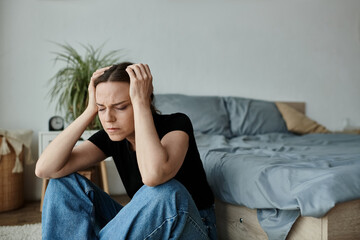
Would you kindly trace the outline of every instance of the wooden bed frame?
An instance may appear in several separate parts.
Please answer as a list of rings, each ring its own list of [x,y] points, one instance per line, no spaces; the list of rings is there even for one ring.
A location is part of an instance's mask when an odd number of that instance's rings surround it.
[[[288,240],[353,240],[360,239],[360,199],[339,204],[338,204],[333,208],[322,218],[307,217],[299,217],[292,227],[287,237]],[[267,236],[261,227],[257,219],[256,209],[250,209],[246,207],[233,205],[217,200],[215,202],[215,208],[217,223],[217,228],[219,240],[262,240],[267,239]]]
[[[338,204],[333,208],[322,218],[306,217],[299,217],[292,227],[287,237],[288,240],[351,240],[360,239],[360,199]],[[216,199],[215,204],[215,208],[217,223],[217,228],[219,240],[260,240],[267,239],[267,235],[263,230],[258,222],[256,209],[250,209],[246,207],[229,204]],[[305,103],[299,102],[284,102],[301,112],[305,114]]]

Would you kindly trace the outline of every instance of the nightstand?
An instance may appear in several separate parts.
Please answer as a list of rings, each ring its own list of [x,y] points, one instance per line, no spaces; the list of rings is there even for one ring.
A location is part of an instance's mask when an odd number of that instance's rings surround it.
[[[92,181],[98,180],[103,184],[101,184],[104,191],[109,194],[108,180],[107,175],[107,171],[105,163],[105,161],[110,160],[113,158],[109,158],[105,160],[100,162],[97,166],[94,166],[88,169],[81,171],[77,172],[79,173],[87,178]],[[39,156],[48,145],[60,132],[61,131],[49,131],[45,132],[39,132]],[[41,212],[42,210],[43,202],[46,189],[49,182],[49,179],[43,179],[40,209]],[[81,143],[81,141],[87,140],[90,136],[97,132],[97,130],[90,130],[84,132],[81,137],[77,144]],[[96,179],[97,174],[98,175],[100,179]],[[95,173],[98,172],[98,174]]]

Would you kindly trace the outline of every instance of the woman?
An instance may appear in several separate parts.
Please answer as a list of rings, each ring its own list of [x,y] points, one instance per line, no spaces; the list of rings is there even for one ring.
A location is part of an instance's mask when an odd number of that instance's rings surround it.
[[[89,102],[85,111],[55,139],[49,145],[41,155],[36,165],[36,176],[43,178],[51,178],[45,195],[42,219],[43,239],[216,239],[216,234],[213,196],[209,187],[196,145],[190,120],[186,115],[179,113],[168,115],[159,115],[152,104],[153,94],[152,75],[147,64],[139,64],[124,63],[100,69],[93,73],[89,86]],[[128,194],[132,199],[124,208],[88,180],[75,172],[93,165],[109,156],[112,156]],[[86,141],[74,148],[77,141],[97,113],[104,128]]]

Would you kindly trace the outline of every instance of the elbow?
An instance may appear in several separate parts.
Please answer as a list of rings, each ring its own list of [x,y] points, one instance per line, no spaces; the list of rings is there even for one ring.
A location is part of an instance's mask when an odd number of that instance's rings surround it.
[[[155,187],[162,184],[166,182],[172,178],[173,177],[166,174],[156,175],[158,174],[150,174],[142,177],[142,181],[144,184],[145,185],[151,187]]]
[[[39,159],[38,161],[35,168],[35,175],[39,178],[49,178],[49,176],[47,176],[47,172],[45,170],[41,165],[39,162]]]
[[[39,178],[46,178],[44,172],[41,168],[41,167],[38,166],[38,164],[36,164],[35,171],[35,175]]]
[[[151,187],[155,187],[163,183],[164,182],[162,182],[155,178],[151,178],[147,177],[148,178],[142,178],[142,183],[143,181],[144,185]]]
[[[35,171],[35,175],[39,178],[44,178],[44,174],[43,173],[38,166],[36,166]]]
[[[174,176],[170,174],[166,174],[165,172],[160,172],[162,173],[153,174],[147,173],[149,174],[144,174],[142,177],[142,181],[144,184],[145,185],[151,187],[155,187],[164,183],[168,181],[174,177]]]
[[[144,169],[144,171],[140,171],[142,178],[142,182],[146,185],[150,187],[155,187],[162,184],[166,182],[173,177],[169,170],[168,157],[167,152],[163,155],[158,157],[157,159],[163,159],[162,163],[155,164],[150,166],[150,167]],[[157,161],[152,161],[155,162]]]

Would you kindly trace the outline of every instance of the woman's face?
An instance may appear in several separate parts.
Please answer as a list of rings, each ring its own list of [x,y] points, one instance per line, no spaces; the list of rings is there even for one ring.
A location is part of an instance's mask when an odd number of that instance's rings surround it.
[[[96,101],[98,108],[98,112],[99,118],[104,129],[107,133],[112,141],[120,141],[126,138],[130,137],[134,137],[134,120],[133,109],[131,104],[131,100],[129,94],[129,83],[123,82],[104,82],[97,85],[96,90]]]

